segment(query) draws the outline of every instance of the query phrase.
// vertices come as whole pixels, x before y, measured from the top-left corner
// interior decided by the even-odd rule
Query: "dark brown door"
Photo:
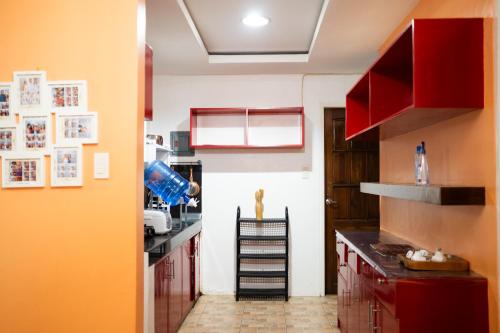
[[[379,197],[360,193],[360,182],[377,182],[379,178],[379,146],[378,141],[345,141],[345,108],[327,108],[325,112],[325,239],[325,293],[330,294],[337,294],[337,263],[335,230],[358,230],[377,229],[379,225]]]

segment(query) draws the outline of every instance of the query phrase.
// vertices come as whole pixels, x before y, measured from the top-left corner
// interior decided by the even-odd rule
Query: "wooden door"
[[[182,319],[182,250],[183,246],[179,246],[168,255],[170,262],[169,277],[168,317],[168,332],[173,333],[177,331]]]
[[[379,201],[377,196],[368,195],[360,192],[360,182],[377,182],[379,178],[379,146],[378,141],[345,141],[345,108],[330,108],[325,110],[325,241],[325,293],[330,294],[337,293],[337,263],[335,230],[360,230],[377,229],[379,225]]]

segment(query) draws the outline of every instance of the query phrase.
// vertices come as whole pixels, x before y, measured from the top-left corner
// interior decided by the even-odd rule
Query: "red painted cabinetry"
[[[199,234],[174,249],[166,256],[155,264],[155,333],[172,333],[176,332],[191,309],[195,300],[192,290],[199,294],[199,255],[196,250],[199,246],[199,244]]]
[[[483,18],[454,18],[452,19],[414,19],[410,25],[361,78],[346,96],[346,138],[351,139],[378,127],[382,138],[398,135],[474,110],[483,109],[484,79],[483,52]]]
[[[380,242],[392,244],[402,244],[406,242],[384,232],[337,232],[338,280],[338,325],[342,333],[471,333],[488,333],[488,317],[487,280],[472,272],[442,272],[410,271],[401,266],[395,257],[380,255],[369,246]]]
[[[183,310],[183,289],[182,285],[183,281],[183,272],[182,267],[183,261],[183,246],[179,246],[171,252],[168,256],[170,259],[170,268],[169,272],[170,278],[169,284],[168,307],[168,332],[176,332],[180,325],[182,320]]]
[[[168,333],[168,306],[169,278],[168,273],[169,261],[169,257],[165,257],[164,259],[158,262],[155,266],[155,277],[154,281],[155,290],[154,295],[155,299],[154,303],[155,315],[155,333]]]
[[[194,274],[192,274],[193,279],[192,284],[191,297],[193,301],[197,301],[200,296],[200,236],[198,233],[192,240],[193,265],[193,270]]]
[[[153,51],[151,47],[147,43],[145,46],[145,112],[144,119],[149,121],[153,121]]]

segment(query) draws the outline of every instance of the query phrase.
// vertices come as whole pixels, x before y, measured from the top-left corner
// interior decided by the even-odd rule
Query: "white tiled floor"
[[[234,296],[202,296],[184,322],[179,333],[234,333],[267,333],[276,332],[285,333],[300,332],[321,333],[325,332],[340,333],[336,326],[337,322],[337,296],[315,297],[291,297],[288,302],[280,301],[242,301],[236,302]]]

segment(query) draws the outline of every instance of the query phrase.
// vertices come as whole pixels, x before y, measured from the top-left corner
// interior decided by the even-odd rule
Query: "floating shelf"
[[[361,192],[365,193],[400,199],[424,202],[439,205],[485,205],[485,187],[450,186],[434,185],[420,186],[408,184],[374,183],[361,183]]]
[[[285,108],[268,108],[264,109],[248,108],[190,108],[190,147],[194,149],[234,149],[269,148],[304,148],[304,112],[303,107],[289,107]]]
[[[456,18],[452,19],[414,19],[410,25],[361,78],[346,96],[346,139],[361,139],[363,134],[378,128],[382,139],[400,135],[465,113],[483,108],[484,104],[483,24],[483,18]]]

